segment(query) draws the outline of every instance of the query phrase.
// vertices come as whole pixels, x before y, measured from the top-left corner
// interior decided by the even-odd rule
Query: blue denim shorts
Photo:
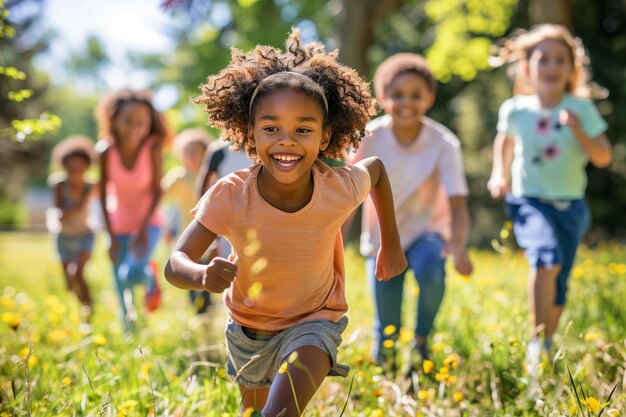
[[[509,195],[505,200],[507,214],[513,223],[514,233],[518,245],[524,250],[527,260],[532,268],[560,265],[561,270],[557,278],[557,285],[556,306],[565,304],[568,277],[572,267],[577,249],[583,237],[590,225],[590,214],[586,199],[581,199],[566,201],[550,201],[528,197],[513,197]]]
[[[275,335],[266,337],[265,340],[256,340],[248,335],[241,326],[229,318],[225,332],[225,336],[228,359],[227,372],[239,383],[251,388],[257,388],[270,386],[275,375],[278,371],[280,366],[294,350],[304,346],[314,346],[325,352],[331,360],[331,368],[328,375],[347,377],[350,367],[337,363],[337,350],[342,341],[341,335],[348,323],[348,319],[345,315],[337,323],[327,320],[314,320],[301,322],[286,329]]]
[[[94,235],[91,231],[81,236],[68,236],[60,234],[56,236],[57,250],[62,262],[67,262],[76,261],[82,253],[91,253],[94,243]]]

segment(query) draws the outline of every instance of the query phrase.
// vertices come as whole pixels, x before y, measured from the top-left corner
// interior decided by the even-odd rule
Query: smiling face
[[[139,146],[145,138],[149,135],[151,127],[152,119],[151,110],[147,104],[139,102],[130,102],[123,105],[120,109],[114,120],[113,127],[120,145],[133,149]]]
[[[323,112],[317,100],[297,90],[285,89],[279,89],[261,98],[254,114],[254,126],[249,130],[255,145],[257,154],[263,165],[263,177],[271,182],[274,187],[311,187],[311,169],[318,156],[319,152],[327,148],[330,138],[330,130],[324,127]]]
[[[546,39],[535,46],[532,50],[529,56],[527,70],[530,83],[535,89],[536,93],[547,98],[560,98],[565,92],[574,74],[571,54],[567,46],[562,41],[551,39]]]
[[[383,99],[381,104],[384,110],[387,114],[391,115],[394,129],[406,129],[413,130],[419,128],[422,118],[431,107],[434,101],[434,95],[428,83],[424,78],[413,72],[405,72],[397,75],[389,84],[385,89]]]

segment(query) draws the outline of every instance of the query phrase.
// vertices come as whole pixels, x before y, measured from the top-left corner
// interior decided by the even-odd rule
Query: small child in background
[[[94,242],[94,234],[90,218],[90,204],[96,194],[97,189],[94,183],[88,182],[85,178],[85,174],[90,167],[94,158],[93,143],[89,138],[82,136],[72,136],[60,142],[53,150],[51,161],[53,169],[61,168],[64,173],[60,177],[55,174],[51,175],[50,184],[53,191],[54,205],[54,211],[48,213],[50,231],[56,235],[57,252],[61,261],[66,282],[67,289],[75,294],[84,307],[86,317],[91,314],[93,300],[84,275],[84,268],[91,255]]]
[[[526,354],[527,369],[532,373],[538,368],[542,348],[541,335],[545,351],[550,353],[555,332],[565,305],[568,279],[579,244],[590,225],[590,212],[585,198],[586,178],[585,167],[589,160],[595,167],[604,168],[612,162],[612,151],[610,143],[605,135],[607,125],[589,97],[591,91],[586,68],[588,58],[580,40],[573,37],[565,27],[552,24],[541,24],[508,40],[500,50],[499,61],[503,64],[515,64],[514,96],[501,104],[493,153],[493,169],[487,186],[493,198],[504,199],[507,212],[512,221],[517,244],[523,248],[530,267],[528,287],[530,313],[534,323]]]
[[[374,105],[368,86],[355,71],[338,63],[336,53],[326,53],[321,43],[302,45],[298,31],[294,29],[288,39],[286,53],[268,46],[258,46],[247,54],[233,49],[231,63],[218,74],[210,76],[196,102],[203,104],[213,127],[225,129],[224,135],[257,162],[253,167],[234,172],[217,181],[204,195],[194,210],[195,218],[179,239],[166,267],[166,279],[179,288],[226,292],[223,298],[230,314],[225,334],[228,357],[228,373],[239,383],[242,411],[261,410],[263,416],[299,417],[327,375],[346,376],[349,368],[337,362],[337,350],[347,324],[343,251],[340,227],[353,210],[371,193],[380,218],[381,238],[377,274],[378,279],[389,279],[406,268],[394,216],[392,195],[384,166],[378,158],[370,158],[350,167],[331,168],[320,160],[324,157],[341,158],[350,147],[359,145]],[[226,237],[233,247],[228,259],[216,257],[205,266],[198,262],[218,235]]]
[[[435,101],[436,81],[423,57],[410,53],[398,53],[388,58],[378,66],[373,80],[376,97],[386,114],[368,124],[368,128],[372,133],[348,160],[350,164],[375,156],[380,158],[387,168],[394,197],[395,211],[403,250],[418,283],[415,337],[415,349],[422,360],[429,358],[427,342],[444,295],[445,287],[445,260],[450,255],[459,274],[468,275],[474,270],[467,252],[467,242],[470,226],[470,219],[466,202],[468,190],[463,167],[460,142],[453,132],[425,115]],[[395,370],[395,353],[383,346],[386,339],[397,339],[402,325],[402,307],[405,270],[392,280],[380,281],[376,279],[376,255],[380,247],[380,238],[378,222],[372,201],[368,199],[363,205],[362,228],[360,246],[361,254],[366,257],[366,272],[374,293],[376,311],[374,356],[378,364]]]
[[[168,171],[161,181],[161,185],[164,193],[163,204],[166,220],[165,238],[168,243],[176,241],[184,228],[193,220],[193,216],[190,212],[199,200],[196,190],[199,172],[202,167],[204,155],[207,151],[209,144],[213,139],[211,135],[202,128],[191,128],[183,131],[174,138],[173,152],[183,164]],[[210,303],[210,297],[207,291],[189,291],[190,299],[198,313],[205,313]]]
[[[149,312],[158,308],[161,298],[160,288],[157,279],[157,268],[151,258],[159,239],[164,221],[159,205],[162,197],[161,181],[162,175],[162,149],[170,140],[170,131],[164,116],[154,108],[148,92],[125,89],[106,97],[98,106],[96,113],[100,128],[100,200],[106,229],[110,237],[109,253],[114,269],[114,276],[119,298],[122,319],[127,330],[133,327],[137,319],[133,287],[137,285],[146,286],[145,305]]]

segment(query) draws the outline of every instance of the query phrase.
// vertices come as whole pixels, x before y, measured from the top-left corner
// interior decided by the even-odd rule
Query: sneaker
[[[528,342],[526,349],[526,354],[525,359],[526,369],[528,373],[531,377],[536,375],[541,361],[541,343],[539,339],[533,339]]]
[[[152,270],[152,274],[150,278],[152,280],[151,285],[148,286],[145,296],[145,303],[146,309],[150,312],[152,312],[159,308],[161,301],[161,291],[159,283],[158,284],[157,273],[158,269],[155,261],[151,261],[149,265],[150,269]]]

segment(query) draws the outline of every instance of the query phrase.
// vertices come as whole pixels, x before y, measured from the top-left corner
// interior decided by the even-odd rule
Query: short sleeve
[[[602,117],[592,101],[585,100],[583,103],[581,114],[578,115],[581,122],[581,126],[585,133],[593,139],[595,138],[607,130],[608,126],[606,122]]]
[[[226,178],[220,180],[209,189],[191,211],[191,213],[196,219],[200,223],[209,230],[217,235],[227,237],[233,228],[234,216],[234,204],[233,195],[236,191],[234,184]]]
[[[501,134],[510,135],[511,133],[510,118],[513,110],[514,104],[513,97],[503,102],[499,109],[498,116],[497,128],[497,132]]]
[[[456,144],[450,143],[445,147],[439,162],[439,166],[441,182],[446,192],[449,197],[456,196],[467,196],[469,192],[465,176],[461,150],[457,139],[456,140]]]
[[[353,202],[357,205],[361,204],[369,194],[371,187],[371,181],[369,173],[366,168],[359,165],[352,165],[339,168],[337,168],[338,171],[346,180]]]

